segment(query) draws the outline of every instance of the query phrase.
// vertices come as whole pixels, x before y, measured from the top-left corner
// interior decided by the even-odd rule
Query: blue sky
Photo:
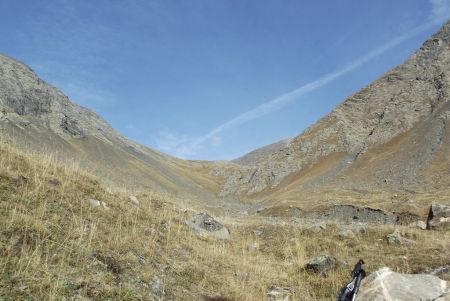
[[[27,63],[44,79],[62,90],[76,103],[94,110],[105,118],[122,134],[142,144],[182,158],[211,160],[236,158],[256,148],[299,134],[349,96],[405,60],[450,17],[450,0],[324,0],[320,1],[280,0],[114,0],[53,0],[0,0],[0,52]]]

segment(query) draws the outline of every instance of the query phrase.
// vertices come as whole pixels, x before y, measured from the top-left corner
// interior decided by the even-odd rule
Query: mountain
[[[296,200],[306,197],[310,192],[346,190],[353,191],[390,191],[431,192],[450,188],[450,97],[450,22],[448,22],[403,64],[393,69],[371,84],[346,99],[331,112],[298,136],[290,140],[254,151],[223,168],[216,168],[211,174],[224,178],[224,182],[220,194],[224,196],[233,195],[249,196],[255,199],[287,199]]]
[[[323,202],[324,195],[334,197],[351,195],[354,199],[371,198],[378,193],[380,202],[385,202],[385,195],[428,193],[434,194],[450,192],[450,134],[448,125],[450,116],[450,21],[403,64],[393,69],[371,84],[346,99],[331,112],[298,136],[269,145],[229,162],[184,161],[145,147],[125,138],[98,115],[73,103],[60,91],[43,81],[26,65],[5,56],[0,57],[0,137],[6,137],[22,147],[53,155],[62,160],[72,160],[115,189],[168,192],[189,203],[218,208],[230,205],[242,211],[248,202],[262,204],[283,200],[316,204]]]
[[[76,105],[59,90],[40,79],[33,70],[24,64],[6,56],[0,55],[0,129],[1,137],[6,137],[22,147],[47,155],[57,156],[59,160],[72,161],[95,174],[102,181],[115,189],[144,190],[169,192],[185,199],[198,200],[204,204],[215,205],[219,203],[216,197],[217,184],[208,175],[210,163],[203,162],[184,161],[145,147],[127,139],[116,131],[102,118],[90,110]]]

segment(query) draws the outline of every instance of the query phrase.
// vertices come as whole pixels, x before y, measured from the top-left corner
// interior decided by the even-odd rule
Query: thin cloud
[[[274,112],[297,100],[306,94],[320,88],[355,69],[403,42],[410,39],[418,34],[439,24],[443,21],[443,17],[436,18],[425,24],[417,27],[394,39],[363,56],[353,61],[339,70],[325,75],[316,80],[306,84],[292,91],[279,96],[251,110],[241,114],[224,123],[213,129],[205,135],[194,140],[187,145],[183,145],[183,148],[188,148],[193,152],[201,147],[207,140],[215,139],[218,135],[227,130],[234,128],[252,120]],[[449,1],[439,0],[431,0],[436,2],[440,9],[445,8]],[[433,13],[436,14],[437,8]]]
[[[176,133],[167,129],[159,131],[154,139],[157,149],[170,154],[177,157],[184,159],[197,153],[199,146],[195,143],[196,139],[188,136]]]
[[[424,31],[441,24],[449,18],[450,14],[450,0],[429,0],[432,6],[429,18],[430,21],[411,30],[379,47],[365,55],[351,62],[338,71],[332,72],[325,75],[290,92],[281,95],[233,118],[226,122],[216,127],[206,134],[197,138],[189,137],[185,135],[175,135],[169,132],[161,132],[158,134],[157,143],[159,149],[167,152],[179,157],[184,158],[194,155],[208,142],[213,147],[221,143],[222,141],[219,135],[226,131],[239,126],[252,120],[259,118],[276,111],[297,100],[308,93],[320,88],[366,63],[398,45],[410,39]]]

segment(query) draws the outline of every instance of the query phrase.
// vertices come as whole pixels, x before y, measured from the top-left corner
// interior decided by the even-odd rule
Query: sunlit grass
[[[362,257],[365,261],[369,272],[385,265],[396,271],[412,273],[448,263],[450,234],[445,232],[424,231],[403,227],[407,236],[415,240],[417,244],[405,246],[388,245],[384,239],[385,235],[393,231],[393,226],[369,227],[366,233],[354,239],[338,238],[339,226],[331,224],[322,232],[314,233],[299,225],[276,226],[264,224],[264,218],[250,218],[238,221],[229,217],[221,219],[231,230],[231,239],[227,241],[199,237],[185,226],[184,221],[194,212],[181,210],[172,204],[174,200],[169,194],[138,193],[139,207],[128,202],[129,192],[113,193],[111,187],[104,187],[75,163],[59,164],[52,156],[24,153],[3,142],[0,147],[0,300],[54,300],[90,298],[96,300],[201,300],[203,296],[222,296],[234,300],[264,300],[269,286],[287,287],[292,293],[291,300],[335,300],[339,288],[347,281],[353,264]],[[302,268],[309,259],[324,252],[349,263],[323,276],[306,272]],[[91,197],[104,202],[112,209],[92,208],[89,202]],[[263,233],[257,236],[252,232],[257,228]],[[159,279],[159,285],[155,285],[155,279]]]

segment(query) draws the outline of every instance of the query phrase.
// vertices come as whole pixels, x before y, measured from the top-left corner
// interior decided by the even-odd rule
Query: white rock
[[[409,225],[411,228],[418,228],[424,230],[426,230],[426,226],[427,227],[425,222],[421,221],[417,221],[412,223]]]
[[[89,199],[89,200],[91,207],[95,208],[96,207],[101,206],[101,202],[97,200],[93,199]]]
[[[130,197],[129,195],[129,201],[135,205],[138,206],[140,203],[136,196],[131,195]]]
[[[105,202],[94,199],[89,199],[90,204],[92,208],[101,207],[106,210],[109,210],[110,209]]]
[[[362,281],[360,291],[357,298],[358,300],[377,301],[422,301],[426,300],[445,301],[450,300],[450,292],[449,283],[433,275],[419,274],[404,274],[396,273],[387,268],[383,268],[370,275]]]
[[[412,240],[404,237],[403,236],[399,229],[395,229],[393,233],[387,235],[386,238],[389,244],[397,244],[406,245],[413,244],[416,242]]]
[[[290,300],[289,295],[290,297],[290,291],[288,288],[272,286],[273,287],[270,287],[267,293],[268,300],[273,301],[288,301]]]

